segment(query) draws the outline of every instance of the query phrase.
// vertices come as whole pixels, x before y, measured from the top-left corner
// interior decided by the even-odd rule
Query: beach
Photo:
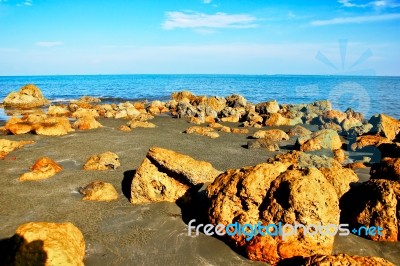
[[[251,150],[246,148],[248,136],[257,130],[251,127],[249,134],[234,134],[221,132],[219,138],[215,139],[182,133],[190,124],[184,119],[176,119],[168,115],[161,115],[150,121],[156,124],[156,128],[138,128],[130,132],[123,132],[116,129],[127,121],[122,119],[99,119],[104,128],[82,131],[76,131],[65,136],[53,137],[29,134],[1,136],[10,140],[32,140],[36,143],[15,151],[1,161],[2,177],[0,181],[1,191],[0,238],[4,240],[12,236],[19,225],[31,221],[63,222],[70,221],[83,232],[86,244],[85,265],[92,265],[151,265],[169,264],[180,265],[263,265],[263,263],[251,261],[235,252],[221,240],[201,234],[197,236],[188,236],[186,213],[175,203],[147,203],[133,206],[129,201],[131,181],[135,171],[144,159],[149,148],[160,147],[173,150],[210,163],[220,171],[254,165],[264,162],[278,152],[268,152],[261,149]],[[334,253],[344,253],[355,255],[382,257],[396,264],[400,264],[399,243],[375,242],[352,235],[345,237],[336,236]],[[64,167],[63,171],[49,179],[40,181],[20,182],[16,179],[23,173],[41,156],[48,156]],[[82,201],[78,188],[96,180],[113,183],[120,196],[116,202],[98,202]],[[106,151],[113,151],[120,157],[121,167],[111,171],[85,171],[82,166],[91,155]],[[356,171],[363,180],[367,177],[368,171],[361,169]],[[290,147],[295,141],[291,140],[281,145]],[[240,123],[224,123],[232,127],[238,127]],[[277,127],[287,131],[289,126]]]

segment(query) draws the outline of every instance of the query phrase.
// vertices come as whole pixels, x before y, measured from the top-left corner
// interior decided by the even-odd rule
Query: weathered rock
[[[247,105],[247,101],[243,96],[234,94],[225,98],[226,100],[226,105],[233,108],[241,107],[245,107]]]
[[[248,134],[249,132],[249,130],[247,129],[235,128],[231,128],[231,133],[236,134]]]
[[[370,131],[373,127],[371,124],[367,123],[365,124],[360,125],[362,126],[358,126],[350,128],[347,132],[348,137],[351,138],[355,138],[362,135],[369,133]]]
[[[261,116],[256,112],[253,112],[251,111],[247,113],[246,120],[244,124],[245,127],[249,127],[262,126],[263,121],[263,117]]]
[[[171,99],[176,101],[179,102],[184,99],[190,100],[189,101],[189,102],[193,101],[195,97],[191,92],[187,91],[182,91],[180,92],[176,92],[172,93],[171,98]]]
[[[30,181],[46,179],[53,176],[59,172],[62,171],[62,167],[51,159],[47,157],[43,157],[39,159],[38,159],[32,167],[30,167],[31,171],[31,172],[26,173],[22,174],[19,178],[19,181]]]
[[[70,115],[70,111],[67,109],[61,106],[56,106],[52,105],[48,107],[47,115],[52,116],[68,116]]]
[[[392,142],[388,139],[387,138],[376,135],[365,135],[356,138],[356,142],[355,142],[350,146],[353,151],[364,148],[370,146],[379,146],[384,143],[388,143]]]
[[[380,163],[373,164],[370,171],[371,177],[373,179],[385,179],[400,182],[400,158],[392,158],[386,157],[381,160]]]
[[[296,136],[303,136],[312,134],[313,133],[309,130],[299,125],[295,125],[294,127],[290,129],[287,133],[289,137]]]
[[[202,116],[201,118],[199,117],[190,117],[189,121],[190,123],[199,125],[205,123],[205,121]]]
[[[42,106],[48,103],[48,100],[44,98],[39,88],[32,84],[29,84],[24,86],[17,92],[12,92],[5,98],[3,103],[5,108],[7,107],[22,108],[32,108],[40,106]]]
[[[268,151],[278,151],[280,150],[278,145],[276,142],[266,139],[257,139],[255,140],[249,140],[247,143],[248,150],[249,149],[258,149],[263,148]]]
[[[92,116],[84,116],[79,118],[78,119],[78,120],[73,123],[73,128],[81,130],[87,130],[94,129],[102,127],[102,125]]]
[[[83,200],[96,201],[110,201],[117,200],[119,196],[116,190],[112,184],[103,182],[101,181],[94,181],[79,190],[80,193],[84,195],[85,196],[81,199]]]
[[[272,100],[274,101],[270,101],[262,103],[257,104],[255,107],[256,112],[257,112],[260,114],[267,114],[278,113],[279,109],[280,111],[279,105],[276,100]]]
[[[208,126],[208,127],[216,129],[214,128],[220,128],[224,127],[224,126],[218,123],[214,122],[215,123],[210,123]]]
[[[36,143],[33,141],[12,141],[5,139],[0,139],[0,159],[4,159],[9,153],[17,149],[19,149],[26,145]]]
[[[373,127],[370,132],[372,133],[376,133],[382,136],[387,138],[392,141],[396,138],[400,131],[400,121],[392,117],[382,114],[378,114],[380,115],[375,115],[370,118],[369,123],[373,125]]]
[[[180,154],[173,151],[160,148],[151,148],[146,157],[136,172],[131,185],[131,198],[130,200],[132,204],[138,204],[148,202],[156,202],[165,201],[174,202],[183,196],[189,189],[206,182],[210,182],[214,180],[216,176],[221,173],[213,168],[210,163],[202,161],[198,161],[186,155]]]
[[[354,118],[362,122],[364,118],[363,114],[359,112],[357,112],[350,108],[347,108],[345,112],[348,118]]]
[[[219,112],[223,110],[226,106],[226,99],[222,97],[211,97],[206,99],[206,105],[210,107],[210,108],[218,113]]]
[[[297,223],[306,226],[313,224],[325,226],[329,224],[339,225],[339,217],[338,199],[333,188],[324,177],[321,172],[316,169],[296,170],[287,170],[289,164],[276,162],[272,164],[261,164],[256,166],[230,170],[218,176],[214,182],[207,187],[207,194],[210,200],[209,219],[212,224],[221,224],[225,225],[236,222],[241,225],[248,224],[254,225],[259,222],[265,226],[271,224],[289,224],[293,226]],[[318,234],[312,236],[303,234],[302,228],[289,236],[288,228],[284,228],[285,236],[278,236],[276,232],[270,231],[271,234],[259,235],[247,240],[245,235],[235,234],[227,237],[237,249],[241,250],[252,260],[264,261],[273,264],[285,258],[291,258],[297,256],[309,256],[317,253],[329,255],[333,249],[334,236]]]
[[[252,137],[256,139],[265,139],[273,141],[278,141],[289,140],[289,136],[283,131],[278,129],[273,129],[269,130],[260,130],[254,133]]]
[[[297,140],[296,144],[301,151],[314,151],[322,149],[326,149],[335,150],[340,149],[342,145],[340,138],[336,131],[325,129],[327,130],[322,130],[315,132],[310,135],[304,136],[300,136]]]
[[[278,126],[291,125],[295,125],[296,123],[290,119],[282,116],[281,114],[277,113],[271,113],[265,121],[265,126]]]
[[[84,265],[83,261],[85,253],[85,243],[83,235],[80,230],[71,223],[58,223],[36,222],[31,222],[19,226],[13,238],[15,240],[17,247],[15,258],[15,265],[72,265]]]
[[[50,117],[45,119],[42,123],[33,125],[34,130],[36,134],[40,135],[53,136],[59,136],[68,134],[69,132],[73,132],[74,130],[71,126],[70,122],[69,122],[68,118],[64,117]]]
[[[112,152],[105,152],[103,153],[91,156],[87,161],[84,166],[85,171],[86,170],[113,170],[117,169],[120,165],[120,163],[118,155]]]
[[[228,122],[235,123],[239,122],[240,118],[240,115],[236,114],[238,115],[234,115],[226,117],[221,118],[221,121],[224,122]]]
[[[341,124],[347,117],[347,114],[342,112],[338,110],[331,110],[324,112],[321,116],[322,120],[325,122],[333,122],[337,124]]]
[[[214,128],[208,127],[192,126],[185,130],[185,133],[190,134],[196,134],[209,137],[213,139],[219,137],[219,134],[215,132],[214,133]]]
[[[146,113],[142,113],[138,115],[133,118],[132,120],[137,121],[143,122],[153,119],[154,117],[153,115]]]
[[[357,169],[365,168],[367,167],[364,162],[352,162],[354,163],[350,163],[344,166],[347,168],[354,169],[352,170]]]
[[[125,132],[129,132],[133,130],[132,129],[126,125],[120,125],[122,126],[118,127],[118,130]]]
[[[333,150],[333,155],[334,159],[338,161],[339,163],[343,163],[348,158],[344,151],[341,149],[336,149],[338,150]]]
[[[343,254],[338,254],[336,255],[314,255],[310,257],[304,259],[304,262],[300,265],[309,266],[326,266],[330,265],[339,266],[352,266],[350,265],[359,266],[363,266],[367,265],[371,266],[375,265],[384,266],[395,266],[394,264],[382,258],[376,257],[367,257],[351,255]]]
[[[138,128],[155,128],[156,126],[156,125],[150,122],[144,121],[140,121],[132,120],[127,123],[127,124],[131,129]]]
[[[81,98],[76,101],[76,102],[83,103],[97,103],[101,102],[101,99],[99,98],[94,97],[90,96],[82,96]]]
[[[349,131],[351,128],[358,127],[362,126],[362,122],[356,119],[356,118],[351,117],[349,118],[344,119],[342,123],[341,124],[342,129],[345,131]]]
[[[27,122],[20,118],[13,116],[7,121],[5,125],[5,129],[15,135],[21,134],[25,134],[30,132],[33,130],[33,126],[32,123]]]
[[[222,132],[231,133],[231,128],[227,127],[228,126],[225,126],[221,127],[219,131]]]
[[[399,202],[400,198],[400,182],[381,179],[375,179],[363,183],[359,186],[352,188],[345,196],[341,203],[342,217],[343,221],[349,224],[351,228],[358,228],[362,226],[369,228],[373,226],[383,228],[380,230],[376,229],[375,234],[365,234],[365,230],[360,232],[363,237],[376,241],[399,241],[400,219],[400,206]]]
[[[342,167],[339,163],[339,165],[334,164],[332,167],[326,168],[318,168],[327,180],[334,188],[337,195],[339,199],[348,191],[350,190],[350,184],[359,180],[358,176],[355,173],[352,169]]]
[[[76,118],[82,118],[90,116],[96,118],[100,117],[96,109],[79,108],[79,109],[72,113],[71,117]]]

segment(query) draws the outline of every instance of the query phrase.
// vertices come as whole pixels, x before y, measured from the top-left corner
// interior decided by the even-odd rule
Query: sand
[[[184,213],[177,204],[171,203],[144,204],[135,206],[129,203],[130,182],[136,169],[144,158],[149,148],[155,146],[174,150],[191,156],[196,159],[209,161],[219,170],[254,165],[265,161],[276,153],[262,150],[246,150],[247,137],[257,130],[251,128],[249,134],[220,133],[220,138],[214,139],[181,133],[191,125],[182,119],[174,119],[168,116],[160,116],[151,121],[158,126],[154,129],[135,129],[131,132],[122,132],[115,129],[127,120],[101,119],[104,128],[86,131],[78,131],[62,137],[48,137],[29,134],[13,136],[0,136],[12,140],[35,140],[36,144],[27,146],[10,154],[6,159],[0,162],[0,168],[2,175],[0,179],[0,240],[10,238],[20,224],[33,221],[62,222],[69,221],[78,227],[84,235],[87,247],[85,261],[85,265],[267,265],[263,263],[250,261],[233,251],[229,246],[219,239],[203,235],[188,237],[186,224],[191,214]],[[346,237],[337,237],[334,252],[343,252],[354,255],[366,255],[383,257],[400,266],[399,243],[378,243],[352,235]],[[18,177],[23,173],[41,156],[48,156],[63,166],[64,170],[50,179],[33,182],[18,182]],[[81,200],[82,196],[78,192],[78,188],[96,180],[112,183],[120,194],[119,200],[112,202],[90,202]],[[121,167],[113,171],[83,171],[83,165],[89,156],[111,150],[120,156]],[[368,169],[357,170],[364,181],[368,176]],[[229,126],[237,127],[239,123],[224,123]],[[288,141],[285,147],[290,148],[294,141]]]

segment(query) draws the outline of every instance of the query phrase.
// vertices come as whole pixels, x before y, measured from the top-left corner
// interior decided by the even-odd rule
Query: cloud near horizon
[[[180,28],[202,29],[231,28],[242,29],[249,28],[253,28],[259,26],[254,22],[258,21],[256,17],[246,14],[228,14],[219,12],[215,14],[211,15],[195,12],[166,12],[166,19],[162,25],[163,29],[170,30]]]
[[[51,47],[60,46],[64,45],[64,43],[60,41],[41,41],[34,43],[38,46],[43,47]]]
[[[364,16],[346,17],[340,17],[324,20],[316,20],[309,23],[313,26],[326,26],[330,25],[347,24],[357,24],[375,22],[381,21],[398,20],[400,19],[400,13],[391,13],[393,14],[373,15]]]

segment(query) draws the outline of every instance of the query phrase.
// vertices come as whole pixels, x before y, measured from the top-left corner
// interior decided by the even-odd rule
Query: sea
[[[145,75],[64,75],[42,76],[0,76],[0,103],[11,91],[16,91],[26,84],[32,83],[38,86],[46,98],[54,102],[62,102],[79,98],[85,95],[93,96],[101,98],[103,102],[117,102],[141,100],[169,100],[172,92],[187,90],[197,95],[216,96],[227,96],[233,94],[239,94],[245,97],[249,102],[256,103],[272,100],[276,100],[281,104],[288,104],[309,103],[320,100],[331,100],[334,109],[344,110],[351,108],[364,114],[366,118],[378,113],[384,113],[400,119],[400,77],[378,76],[337,76],[305,75],[170,75],[147,74]],[[0,115],[0,119],[5,117],[4,112]]]

